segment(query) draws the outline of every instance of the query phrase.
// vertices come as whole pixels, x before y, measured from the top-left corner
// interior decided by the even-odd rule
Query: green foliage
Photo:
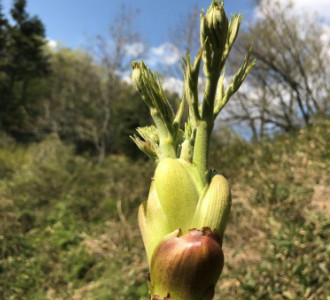
[[[96,63],[91,55],[82,51],[75,51],[64,48],[52,53],[51,58],[52,75],[42,80],[42,89],[36,90],[35,96],[42,99],[43,105],[39,113],[39,118],[33,123],[34,129],[42,138],[50,132],[57,132],[61,139],[75,145],[78,153],[88,152],[92,154],[104,155],[108,153],[124,153],[135,157],[137,153],[131,143],[127,133],[132,134],[136,126],[142,125],[148,121],[147,110],[144,106],[139,105],[139,97],[132,88],[121,81],[113,72],[109,72],[103,67]]]

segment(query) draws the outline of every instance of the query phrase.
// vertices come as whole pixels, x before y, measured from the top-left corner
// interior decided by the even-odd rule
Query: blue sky
[[[177,23],[179,20],[191,6],[197,5],[201,8],[207,8],[212,0],[169,0],[165,1],[157,0],[58,0],[27,0],[28,6],[28,12],[32,15],[38,15],[45,25],[47,37],[53,40],[60,41],[66,46],[74,48],[86,45],[88,38],[92,38],[98,35],[107,36],[107,31],[112,21],[117,14],[121,5],[124,4],[133,9],[139,8],[140,12],[137,17],[135,26],[151,47],[155,47],[167,42],[169,38],[168,33],[171,25]],[[226,0],[225,5],[227,13],[241,12],[245,15],[246,19],[251,16],[252,6],[250,0]],[[5,11],[9,10],[12,0],[2,0]]]
[[[45,25],[47,38],[53,41],[58,41],[61,45],[73,48],[79,47],[91,50],[96,43],[95,36],[100,35],[111,43],[110,36],[108,32],[110,26],[120,11],[121,6],[124,5],[133,12],[139,8],[139,12],[134,20],[134,30],[140,33],[143,41],[147,41],[147,47],[142,43],[132,43],[125,46],[128,62],[138,57],[144,59],[151,68],[161,69],[179,63],[182,53],[174,46],[170,44],[169,28],[174,27],[180,21],[180,17],[185,16],[196,5],[200,8],[207,9],[212,0],[168,0],[164,1],[158,0],[27,0],[27,10],[30,14],[39,16]],[[225,8],[228,15],[240,11],[244,16],[242,26],[248,24],[250,20],[257,17],[259,9],[253,6],[254,0],[225,0]],[[305,9],[310,12],[315,11],[330,24],[330,0],[292,0],[297,10]],[[5,13],[9,11],[13,0],[0,0],[3,4]],[[287,2],[291,0],[277,0],[281,2]],[[57,44],[52,42],[53,46]]]

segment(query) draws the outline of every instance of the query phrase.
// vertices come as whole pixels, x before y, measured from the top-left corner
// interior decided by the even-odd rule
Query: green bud
[[[201,47],[205,46],[204,45],[207,41],[209,33],[208,30],[204,13],[204,10],[201,11],[200,20],[200,35]]]
[[[164,238],[170,231],[169,229],[167,218],[162,207],[159,202],[155,187],[154,182],[152,182],[147,202],[146,200],[140,205],[138,213],[138,220],[141,233],[145,247],[149,264],[150,264],[151,257],[153,252],[156,247]]]
[[[145,64],[144,62],[132,62],[132,81],[133,85],[140,94],[141,94],[144,101],[149,108],[153,106],[152,100],[155,98],[155,90],[157,86],[156,80],[155,79],[152,73]]]
[[[154,178],[156,190],[161,205],[167,218],[170,227],[170,231],[180,228],[185,233],[190,227],[192,218],[195,212],[198,201],[200,195],[198,181],[200,181],[198,174],[193,172],[195,169],[192,164],[181,159],[176,159],[166,158],[161,160],[156,169]]]
[[[178,159],[164,158],[158,163],[149,193],[148,200],[141,204],[139,211],[139,224],[147,254],[149,263],[156,247],[169,233],[179,229],[184,235],[192,228],[199,228],[208,227],[219,233],[222,239],[231,204],[230,190],[227,181],[222,175],[212,173],[207,185],[203,186],[202,180],[196,167],[191,163],[183,159]]]
[[[186,233],[190,228],[194,227],[191,223],[193,219],[198,201],[203,189],[202,182],[197,170],[191,163],[181,159],[164,158],[159,162],[150,188],[148,200],[140,205],[138,218],[141,231],[149,262],[156,246],[163,240],[166,235],[175,230],[180,228],[182,232]]]
[[[144,91],[145,87],[142,75],[141,68],[141,63],[136,62],[132,62],[132,82],[134,86],[140,93],[144,94]]]
[[[133,84],[142,97],[145,103],[149,108],[151,116],[153,119],[158,132],[160,153],[162,157],[175,157],[175,144],[177,142],[175,139],[179,127],[173,125],[176,122],[174,113],[170,103],[166,98],[160,82],[156,75],[149,69],[143,61],[141,62],[133,62],[132,65],[133,72],[132,73],[132,80]],[[140,143],[140,147],[145,151],[145,147]]]
[[[195,300],[210,300],[213,298],[215,285],[221,273],[224,263],[224,259],[219,236],[208,228],[204,228],[201,230],[193,229],[183,236],[176,236],[165,239],[158,246],[152,258],[150,269],[150,290],[152,299]]]
[[[201,228],[207,226],[211,228],[212,230],[216,230],[220,234],[222,239],[231,207],[231,195],[229,185],[225,177],[219,174],[212,174],[212,175],[209,185],[206,186],[197,206],[195,215],[193,223],[197,228]]]
[[[204,25],[206,34],[212,46],[213,51],[222,55],[222,53],[226,44],[227,37],[228,31],[228,19],[225,12],[224,7],[223,1],[218,2],[214,0],[211,5],[207,11],[205,18],[205,23]]]

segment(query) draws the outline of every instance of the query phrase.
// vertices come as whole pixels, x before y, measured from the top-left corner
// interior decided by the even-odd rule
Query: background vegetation
[[[154,166],[139,153],[128,137],[136,127],[151,123],[147,111],[139,97],[129,84],[124,82],[119,74],[127,67],[123,47],[126,42],[141,39],[130,27],[132,20],[125,10],[120,11],[122,23],[113,23],[110,31],[112,40],[118,47],[109,50],[104,39],[98,38],[99,47],[97,54],[63,48],[52,50],[47,47],[44,27],[38,17],[31,16],[25,11],[26,1],[16,0],[11,11],[13,22],[9,22],[0,11],[0,299],[96,300],[115,299],[147,299],[147,265],[136,219],[137,207],[146,198]],[[287,18],[286,12],[289,8],[278,5],[274,14],[251,25],[242,35],[242,42],[236,50],[238,54],[257,36],[254,53],[259,62],[250,78],[247,92],[238,96],[226,112],[223,124],[243,124],[250,129],[252,139],[244,139],[227,127],[219,126],[213,137],[211,156],[212,166],[228,177],[232,185],[233,205],[224,245],[226,264],[217,288],[216,299],[301,299],[330,300],[330,161],[329,76],[327,68],[328,57],[322,54],[327,44],[320,44],[315,34],[321,28],[309,18],[301,25],[296,18]],[[172,32],[179,32],[180,49],[194,50],[196,26],[192,18],[187,18],[184,31],[177,27]],[[272,23],[270,17],[283,20],[276,37],[270,38]],[[178,95],[168,93],[171,102],[175,105]],[[264,35],[260,35],[260,28],[269,29]],[[304,38],[297,31],[305,27]],[[301,51],[305,44],[309,47],[307,53]],[[191,15],[196,19],[196,10],[192,8]],[[283,64],[283,58],[292,64]],[[167,74],[176,74],[174,69]]]

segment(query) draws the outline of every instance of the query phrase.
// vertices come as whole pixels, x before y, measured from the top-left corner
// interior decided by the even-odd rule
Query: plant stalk
[[[204,183],[206,183],[207,174],[208,168],[208,158],[210,141],[212,132],[214,125],[214,116],[213,112],[216,93],[219,75],[210,75],[207,80],[203,105],[201,120],[197,124],[196,137],[194,149],[193,162],[197,167],[203,179]],[[220,74],[220,72],[214,72],[214,74]],[[218,60],[213,63],[217,64]]]

